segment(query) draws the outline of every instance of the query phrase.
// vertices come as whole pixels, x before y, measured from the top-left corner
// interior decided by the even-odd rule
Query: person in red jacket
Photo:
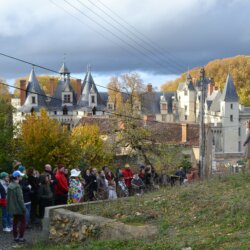
[[[57,181],[57,183],[55,186],[55,205],[62,205],[67,204],[68,192],[68,182],[64,172],[65,168],[63,164],[58,164],[57,171],[55,176]]]
[[[125,164],[125,169],[122,170],[122,174],[124,178],[126,186],[127,186],[130,196],[132,193],[132,187],[131,182],[133,178],[133,173],[131,169],[130,170],[130,166],[127,162],[127,164]]]

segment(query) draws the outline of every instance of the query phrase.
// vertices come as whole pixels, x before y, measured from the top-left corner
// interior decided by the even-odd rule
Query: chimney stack
[[[78,101],[81,95],[81,79],[77,79],[76,82],[76,87],[77,101]]]
[[[188,124],[181,124],[182,134],[182,141],[180,142],[185,143],[188,141]]]
[[[20,80],[20,103],[21,107],[25,102],[26,98],[26,80]]]
[[[210,96],[213,92],[215,88],[214,80],[212,78],[211,81],[208,86],[208,96]]]
[[[55,87],[55,78],[51,78],[49,79],[50,83],[50,96],[52,97],[54,95]]]
[[[147,87],[147,92],[152,92],[152,84],[148,84]]]

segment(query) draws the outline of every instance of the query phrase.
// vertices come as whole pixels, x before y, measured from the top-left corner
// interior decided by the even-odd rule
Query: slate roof
[[[73,89],[73,88],[70,83],[70,79],[66,77],[65,82],[64,79],[59,79],[57,87],[49,104],[49,109],[52,110],[59,110],[57,109],[63,107],[62,92],[72,92],[73,94],[73,106],[67,106],[68,110],[76,109],[77,103],[77,99],[76,94]]]
[[[210,107],[210,111],[217,112],[221,111],[220,110],[220,106],[221,98],[222,95],[220,91],[214,91],[214,93],[213,93],[215,96],[213,101]]]
[[[72,85],[71,87],[70,79],[69,75],[70,73],[66,66],[64,62],[59,72],[60,72],[61,76],[62,74],[61,78],[58,82],[58,84],[51,100],[49,103],[49,110],[58,110],[58,108],[63,108],[62,92],[72,92],[73,94],[73,103],[72,101],[73,106],[67,106],[68,110],[72,110],[77,109],[77,97],[75,92],[74,91]],[[64,76],[67,75],[66,77]]]
[[[90,70],[88,70],[85,76],[82,86],[82,90],[81,95],[78,102],[78,106],[81,107],[86,108],[90,108],[89,105],[89,94],[92,93],[96,93],[97,95],[97,107],[95,108],[99,109],[101,108],[103,109],[105,105],[103,99],[102,99],[100,94],[98,91],[92,76]]]
[[[28,80],[28,84],[26,90],[26,99],[23,106],[20,109],[21,112],[30,112],[33,107],[34,112],[35,111],[39,111],[42,107],[47,107],[47,101],[46,103],[47,98],[45,92],[41,88],[39,83],[36,77],[34,69],[32,69]],[[37,103],[36,107],[35,105],[31,103],[31,99],[29,98],[28,98],[30,94],[37,94]]]
[[[222,100],[228,102],[238,102],[239,98],[236,91],[235,86],[233,82],[232,78],[230,74],[228,74],[227,77],[226,82],[222,95]]]
[[[217,95],[219,91],[218,90],[214,90],[211,95],[207,97],[206,102],[208,107],[208,111],[209,110]]]
[[[181,91],[185,89],[186,86],[188,90],[191,91],[195,91],[194,84],[193,86],[192,79],[192,75],[191,77],[190,73],[187,73],[186,77],[186,81],[184,82],[179,84],[178,87],[178,91]]]
[[[160,106],[161,96],[165,96],[164,97],[168,104],[168,112],[171,113],[172,113],[172,101],[173,101],[172,97],[175,96],[175,92],[146,92],[141,95],[141,108],[142,114],[159,114],[160,112]]]
[[[115,120],[114,120],[110,118],[106,118],[95,116],[97,117],[82,117],[79,121],[77,125],[78,126],[83,125],[81,126],[88,125],[97,125],[99,127],[101,135],[102,134],[109,134],[114,131],[113,130],[115,126]]]

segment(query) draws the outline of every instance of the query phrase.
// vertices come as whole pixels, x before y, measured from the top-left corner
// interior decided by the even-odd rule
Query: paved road
[[[18,246],[17,244],[13,242],[13,236],[12,232],[10,233],[3,232],[2,227],[2,225],[0,225],[0,250],[8,250],[18,248],[20,245],[21,247],[20,243]],[[41,230],[37,228],[33,229],[27,229],[25,232],[24,238],[28,241],[26,242],[28,243],[22,244],[22,246],[27,246],[31,245],[36,242],[38,242]]]

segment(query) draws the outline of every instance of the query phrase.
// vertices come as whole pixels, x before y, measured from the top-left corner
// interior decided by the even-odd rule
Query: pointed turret
[[[228,73],[225,86],[224,85],[224,89],[222,95],[222,101],[231,102],[238,102],[239,98],[235,88],[235,86],[232,79],[231,75]]]
[[[47,106],[45,93],[41,88],[35,74],[34,68],[33,67],[29,76],[28,83],[26,90],[26,98],[24,104],[21,109],[22,109],[22,112],[31,112],[29,111],[33,108],[34,111],[38,111],[40,108],[45,107]]]
[[[50,109],[55,110],[65,105],[69,106],[73,106],[77,104],[77,101],[76,94],[73,89],[70,82],[70,72],[66,66],[64,62],[59,72],[62,76],[58,83],[58,84],[52,98],[50,102]]]
[[[195,90],[192,82],[192,77],[190,73],[188,71],[186,78],[186,84],[189,91],[194,91]]]
[[[82,91],[81,96],[78,102],[78,105],[82,107],[89,107],[90,105],[89,106],[90,95],[92,94],[96,94],[97,100],[94,102],[98,105],[96,106],[102,106],[103,104],[103,103],[102,99],[98,91],[92,76],[90,67],[88,66],[86,75],[85,76],[82,87]]]
[[[69,75],[70,73],[70,72],[66,66],[64,62],[59,71],[59,73],[62,75]]]

